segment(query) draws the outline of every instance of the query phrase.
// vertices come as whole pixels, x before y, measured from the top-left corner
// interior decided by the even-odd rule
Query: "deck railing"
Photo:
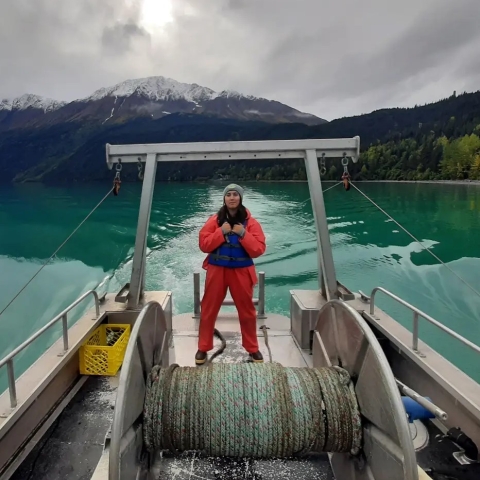
[[[370,315],[374,315],[375,311],[375,296],[377,291],[381,292],[409,309],[413,312],[412,349],[417,353],[419,353],[418,349],[419,331],[418,333],[419,323],[419,318],[421,317],[449,335],[455,338],[475,352],[480,354],[480,347],[439,322],[430,316],[389,291],[381,287],[375,287],[372,291],[370,299]]]
[[[257,310],[257,314],[258,318],[265,318],[265,272],[259,272],[258,277],[258,298],[253,298],[254,305],[258,307]],[[195,271],[194,276],[194,318],[200,318],[200,308],[201,300],[200,295],[200,273]],[[225,299],[222,304],[222,306],[235,306],[233,299]]]
[[[96,317],[100,316],[100,302],[98,294],[95,290],[90,290],[86,292],[60,313],[53,319],[30,337],[0,361],[0,369],[6,365],[7,366],[8,384],[11,408],[17,407],[16,381],[13,362],[15,357],[45,332],[62,320],[63,338],[63,343],[64,353],[68,351],[69,347],[68,328],[68,313],[90,295],[93,295],[95,301]]]

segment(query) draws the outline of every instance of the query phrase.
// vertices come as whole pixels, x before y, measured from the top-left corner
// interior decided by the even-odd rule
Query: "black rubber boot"
[[[263,363],[264,361],[262,353],[259,351],[250,354],[250,357],[254,363]]]
[[[202,351],[198,350],[195,356],[195,361],[196,365],[203,365],[206,361],[207,357],[207,353]]]

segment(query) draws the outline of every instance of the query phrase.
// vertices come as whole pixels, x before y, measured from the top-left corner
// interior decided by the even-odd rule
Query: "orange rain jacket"
[[[244,237],[240,239],[240,243],[252,259],[257,258],[264,254],[266,249],[265,235],[259,222],[253,217],[248,209],[246,209],[247,215],[247,223]],[[213,214],[207,221],[199,232],[199,246],[202,252],[210,254],[225,242],[224,235],[220,226],[218,227],[217,214]],[[247,267],[254,286],[258,281],[254,265]],[[208,254],[203,263],[202,267],[206,270],[209,268]]]

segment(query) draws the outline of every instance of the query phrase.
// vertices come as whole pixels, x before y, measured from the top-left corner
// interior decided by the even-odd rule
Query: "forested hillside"
[[[157,120],[137,119],[118,125],[107,126],[98,124],[68,122],[46,128],[18,129],[0,133],[0,181],[25,182],[29,181],[54,182],[99,180],[110,179],[113,173],[105,165],[105,144],[243,140],[254,140],[351,137],[357,135],[361,136],[362,148],[360,162],[348,169],[355,179],[390,180],[471,179],[480,179],[480,92],[456,95],[432,104],[410,108],[383,109],[369,114],[339,119],[318,126],[309,126],[302,124],[272,124],[234,120],[201,115],[173,114]],[[158,172],[158,180],[185,181],[217,177],[223,175],[240,180],[297,180],[306,179],[302,162],[285,162],[246,161],[242,162],[177,163],[162,165]],[[339,161],[327,160],[327,180],[341,177],[342,169]],[[132,165],[122,171],[123,180],[135,179],[136,167]]]
[[[365,115],[339,119],[323,125],[317,128],[320,134],[313,137],[323,138],[360,135],[362,144],[362,150],[359,162],[349,166],[350,173],[358,180],[460,180],[465,179],[480,180],[480,92],[451,97],[433,104],[405,109],[384,109]],[[261,178],[268,179],[283,178],[302,179],[306,178],[303,166],[300,162],[287,170],[278,167],[268,169],[261,173]],[[335,179],[341,176],[342,168],[339,161],[327,161],[327,179]]]

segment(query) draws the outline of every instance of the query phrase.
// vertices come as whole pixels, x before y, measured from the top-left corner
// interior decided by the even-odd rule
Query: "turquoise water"
[[[441,265],[356,191],[338,187],[324,194],[338,279],[352,290],[370,292],[375,285],[385,287],[474,342],[480,345],[480,300],[447,269]],[[118,197],[110,196],[0,318],[0,358],[12,350],[85,291],[106,280],[100,291],[116,292],[129,280],[140,196],[140,184],[124,184]],[[2,186],[0,193],[0,311],[108,191],[110,185],[90,184],[71,187],[45,187],[40,185]],[[364,183],[358,186],[476,289],[480,291],[480,187],[468,185],[398,184]],[[317,289],[315,230],[307,185],[303,183],[253,183],[246,185],[245,204],[262,223],[267,239],[267,253],[256,262],[258,270],[266,271],[266,310],[289,315],[289,289]],[[174,313],[191,311],[193,307],[193,271],[199,270],[204,256],[198,249],[198,230],[210,214],[218,210],[223,186],[212,184],[156,184],[149,234],[146,288],[173,291]],[[480,382],[480,358],[424,321],[420,323],[420,336],[468,374]],[[62,333],[60,324],[39,339],[15,360],[17,376]],[[378,304],[411,330],[411,315],[405,308],[378,294]],[[71,312],[69,323],[73,322],[93,303],[86,301]]]

